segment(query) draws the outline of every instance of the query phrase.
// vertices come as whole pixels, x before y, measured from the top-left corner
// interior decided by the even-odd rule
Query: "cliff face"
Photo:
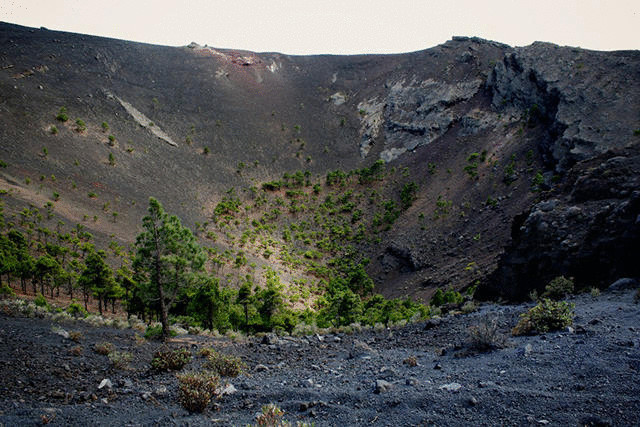
[[[30,204],[41,207],[59,192],[55,210],[68,224],[82,223],[96,234],[132,242],[149,196],[155,196],[189,225],[204,224],[230,187],[249,201],[261,183],[282,177],[283,173],[306,169],[314,182],[323,182],[328,171],[339,169],[347,172],[384,159],[390,178],[384,189],[362,184],[352,189],[360,201],[373,200],[364,211],[373,218],[378,201],[393,200],[403,183],[415,183],[418,189],[413,202],[390,226],[355,246],[371,260],[368,269],[381,293],[427,299],[436,287],[464,287],[478,281],[486,284],[485,295],[521,296],[548,276],[566,273],[578,275],[579,266],[601,260],[600,275],[584,274],[584,282],[604,283],[620,274],[637,274],[612,246],[624,240],[627,253],[637,249],[634,189],[638,175],[636,150],[640,125],[640,54],[636,52],[595,52],[540,43],[518,48],[475,38],[457,38],[428,50],[400,55],[328,56],[303,57],[216,49],[199,45],[171,48],[0,24],[0,156],[9,166],[0,170],[7,208],[17,211]],[[312,219],[313,213],[303,211],[281,220],[283,226]],[[62,124],[55,119],[60,107],[66,107],[71,120]],[[216,242],[222,251],[235,245],[222,239]],[[76,131],[76,118],[86,122],[85,131]],[[117,223],[109,220],[111,212],[119,212]],[[545,256],[530,256],[544,248]]]

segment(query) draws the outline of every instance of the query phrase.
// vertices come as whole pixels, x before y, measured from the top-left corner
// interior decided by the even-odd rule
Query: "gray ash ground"
[[[24,425],[48,423],[52,425],[246,425],[254,422],[263,405],[274,402],[285,411],[284,419],[294,424],[299,421],[321,425],[640,425],[640,305],[633,303],[633,292],[605,293],[598,297],[583,295],[572,298],[577,307],[573,330],[526,337],[510,337],[508,347],[488,353],[474,353],[467,344],[468,328],[494,318],[506,335],[529,305],[512,306],[486,305],[468,315],[449,316],[438,322],[421,323],[382,331],[367,330],[359,333],[297,338],[251,338],[243,342],[187,336],[174,341],[169,346],[189,346],[195,357],[184,370],[197,370],[203,362],[197,355],[198,348],[211,345],[224,353],[238,355],[248,364],[247,373],[228,380],[237,390],[221,398],[203,414],[190,414],[177,402],[177,381],[174,373],[155,373],[149,370],[149,361],[160,343],[136,341],[134,331],[92,327],[80,322],[57,325],[68,331],[81,331],[83,335],[78,344],[53,332],[50,320],[0,316],[0,425]],[[135,355],[128,371],[111,368],[107,357],[93,352],[94,343],[109,341],[118,349]],[[110,379],[112,387],[98,388],[103,379]],[[416,358],[417,367],[404,362],[410,355]],[[79,356],[71,352],[77,345],[83,347]]]

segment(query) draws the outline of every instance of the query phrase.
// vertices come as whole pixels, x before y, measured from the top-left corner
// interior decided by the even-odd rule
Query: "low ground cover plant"
[[[207,407],[213,398],[218,396],[218,387],[220,380],[218,376],[210,372],[205,372],[194,373],[194,372],[177,375],[179,386],[179,400],[184,408],[191,412],[203,412]]]
[[[151,362],[152,368],[157,371],[165,371],[172,370],[176,371],[182,369],[191,359],[191,354],[189,350],[185,348],[180,348],[173,350],[165,349],[156,351]]]
[[[548,298],[543,298],[538,304],[526,312],[522,314],[518,323],[512,330],[513,335],[528,335],[538,333],[543,333],[551,331],[560,330],[572,324],[574,316],[574,305],[565,301],[554,301]]]

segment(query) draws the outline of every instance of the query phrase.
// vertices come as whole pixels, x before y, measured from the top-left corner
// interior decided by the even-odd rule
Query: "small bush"
[[[209,404],[212,398],[217,397],[217,391],[220,379],[217,375],[205,371],[200,373],[188,373],[177,376],[179,384],[179,400],[184,408],[191,412],[203,412]]]
[[[541,296],[544,298],[549,298],[557,301],[564,298],[569,294],[573,293],[574,289],[574,281],[570,278],[568,279],[563,276],[559,276],[550,281],[550,282],[545,288],[545,292]]]
[[[282,420],[282,418],[284,415],[284,411],[275,404],[269,404],[262,407],[262,413],[256,419],[257,425],[260,426],[271,427],[275,427],[285,425]]]
[[[94,346],[94,351],[99,354],[103,355],[107,355],[113,352],[115,349],[113,344],[109,342],[102,342],[100,343],[96,343]]]
[[[106,122],[102,122],[101,126],[104,132],[106,132],[109,128],[109,126],[107,122],[105,121]]]
[[[157,325],[153,326],[149,326],[146,330],[144,336],[145,339],[150,340],[154,340],[154,339],[158,340],[162,339],[162,326],[160,325]],[[170,329],[169,334],[172,338],[178,334],[174,331]]]
[[[217,374],[224,377],[236,377],[242,373],[246,368],[245,363],[238,357],[223,354],[211,349],[207,356],[207,360],[205,364],[206,368],[211,370]]]
[[[76,122],[76,131],[81,132],[83,132],[85,129],[86,131],[86,126],[85,122],[81,119],[77,119]]]
[[[75,356],[81,356],[83,352],[83,347],[81,346],[75,346],[70,349],[70,353]]]
[[[469,328],[468,335],[469,346],[474,350],[484,352],[506,347],[507,340],[506,336],[498,331],[498,325],[496,319],[487,319],[486,321],[478,325]]]
[[[415,356],[410,356],[403,360],[403,364],[405,364],[410,367],[416,367],[417,365],[417,360]]]
[[[590,291],[590,295],[593,297],[599,297],[601,292],[600,289],[596,287],[592,287]]]
[[[63,122],[64,122],[68,121],[69,117],[68,116],[66,113],[67,111],[66,107],[61,107],[57,116],[56,117],[57,120]]]
[[[0,298],[6,298],[15,296],[15,293],[12,288],[5,284],[0,285]]]
[[[111,351],[113,352],[108,353],[108,357],[113,367],[117,369],[127,369],[129,364],[133,358],[131,353],[126,352]]]
[[[69,338],[72,340],[76,342],[80,342],[84,336],[82,332],[80,331],[70,331],[69,334]]]
[[[76,318],[83,317],[81,318],[87,317],[88,313],[86,309],[79,303],[75,302],[73,302],[67,307],[66,312]]]
[[[36,297],[33,302],[38,307],[45,307],[47,306],[47,302],[45,298],[42,294],[39,293]]]
[[[154,353],[151,363],[152,368],[157,371],[180,370],[191,360],[191,354],[189,350],[185,348],[180,348],[175,350],[160,350]]]
[[[50,133],[54,135],[56,135],[58,132],[58,128],[54,125],[50,127]]]
[[[564,301],[554,301],[544,297],[538,304],[522,315],[518,323],[512,330],[513,335],[524,335],[538,333],[543,333],[562,329],[572,324],[574,315],[573,309],[575,305]]]

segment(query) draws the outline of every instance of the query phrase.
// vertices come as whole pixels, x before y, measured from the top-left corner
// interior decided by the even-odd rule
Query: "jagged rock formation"
[[[498,295],[510,299],[526,299],[530,290],[542,291],[545,284],[558,275],[573,276],[581,288],[596,287],[605,288],[620,277],[640,277],[640,265],[637,260],[640,249],[640,146],[635,144],[626,149],[610,151],[588,160],[580,162],[572,168],[566,181],[556,196],[536,204],[531,209],[514,220],[512,235],[513,241],[500,261],[498,269],[481,290],[482,294],[491,297]]]

